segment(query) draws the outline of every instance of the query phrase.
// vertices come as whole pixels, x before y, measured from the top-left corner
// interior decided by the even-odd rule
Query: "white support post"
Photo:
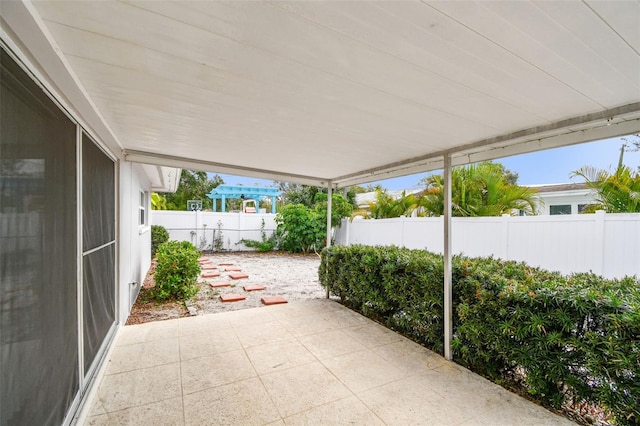
[[[331,235],[332,201],[332,183],[328,181],[327,202],[327,223],[326,246],[328,250],[331,245]],[[328,255],[326,258],[326,272],[328,272]],[[329,289],[327,286],[326,295],[327,300],[329,296]]]
[[[444,250],[443,254],[444,262],[444,335],[444,357],[448,360],[453,360],[451,347],[453,326],[452,305],[452,284],[451,247],[451,181],[452,177],[451,168],[451,157],[449,153],[444,156],[444,239]]]

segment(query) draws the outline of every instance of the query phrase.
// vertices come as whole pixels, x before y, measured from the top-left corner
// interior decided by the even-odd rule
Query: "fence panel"
[[[629,275],[640,276],[640,214],[608,214],[598,212],[590,215],[461,218],[457,217],[452,219],[452,253],[473,256],[491,256],[511,260],[523,261],[531,265],[559,271],[566,274],[574,272],[593,272],[613,279]],[[344,220],[335,233],[336,244],[393,245],[416,249],[424,249],[441,253],[443,249],[443,218],[395,218],[378,220]]]
[[[192,211],[169,211],[153,210],[151,216],[151,224],[160,225],[166,228],[172,240],[189,241],[201,250],[251,250],[239,242],[243,239],[254,240],[261,240],[261,227],[264,219],[264,230],[268,238],[276,229],[275,215],[258,213],[253,214]]]

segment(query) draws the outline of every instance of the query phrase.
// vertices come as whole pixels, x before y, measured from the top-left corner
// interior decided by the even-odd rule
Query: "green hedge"
[[[455,361],[498,383],[513,385],[517,383],[542,402],[555,407],[574,401],[594,402],[610,409],[619,424],[640,424],[640,283],[635,279],[607,280],[592,274],[561,275],[521,263],[490,258],[469,258],[456,256],[453,260],[454,339],[452,345]],[[439,353],[443,354],[443,256],[423,251],[392,247],[338,246],[323,251],[319,274],[321,284],[349,306],[426,346]]]
[[[197,293],[197,278],[201,270],[198,260],[199,256],[199,252],[191,243],[184,241],[169,241],[159,245],[157,252],[157,264],[154,278],[155,284],[153,291],[154,298],[159,301],[170,299],[188,299]]]

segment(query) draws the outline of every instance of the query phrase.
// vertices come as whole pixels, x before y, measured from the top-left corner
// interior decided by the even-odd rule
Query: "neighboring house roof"
[[[586,183],[561,183],[559,184],[537,185],[525,185],[525,186],[536,189],[539,193],[556,192],[570,191],[581,190],[588,190]]]

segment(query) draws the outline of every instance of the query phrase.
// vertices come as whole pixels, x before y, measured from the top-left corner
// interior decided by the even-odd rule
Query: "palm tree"
[[[368,202],[368,210],[358,210],[353,212],[352,217],[357,216],[362,216],[366,218],[372,218],[376,219],[391,218],[403,216],[410,216],[414,210],[419,207],[419,198],[412,194],[407,194],[403,191],[400,198],[395,199],[384,190],[378,188],[376,191],[376,202]]]
[[[596,200],[601,208],[610,213],[640,212],[640,172],[634,172],[627,166],[620,164],[613,174],[607,171],[590,166],[585,166],[573,172],[572,177],[578,176],[584,178],[586,185],[597,192]]]
[[[537,202],[536,195],[537,191],[530,188],[519,186],[513,183],[518,178],[501,164],[489,162],[480,163],[452,169],[452,216],[499,216],[503,214],[512,214],[519,210],[523,211],[528,214],[535,214]],[[433,175],[424,179],[426,188],[422,195],[420,204],[423,208],[426,215],[437,216],[443,214],[444,210],[443,190],[444,184],[442,175]]]

